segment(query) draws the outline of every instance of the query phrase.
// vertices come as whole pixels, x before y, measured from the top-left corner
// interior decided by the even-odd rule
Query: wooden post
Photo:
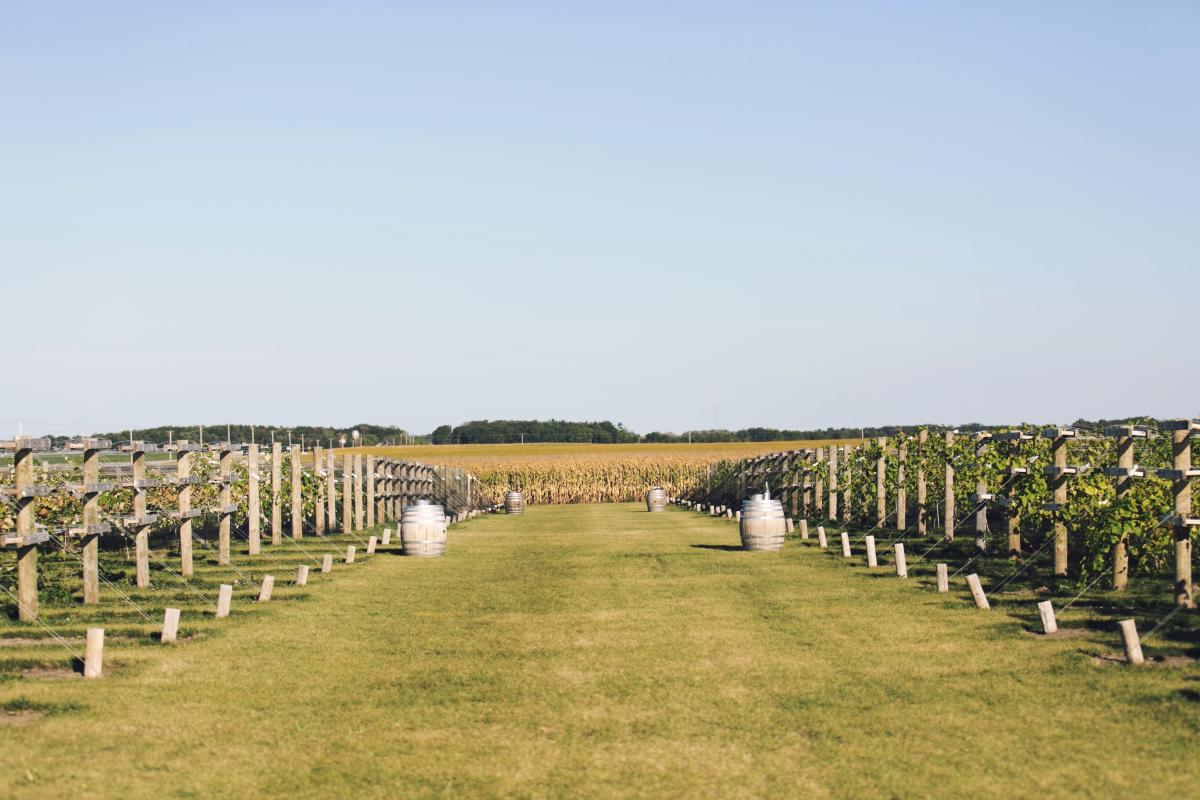
[[[83,670],[83,678],[88,679],[97,679],[102,677],[103,671],[104,628],[87,628],[85,638],[85,654]]]
[[[368,454],[365,459],[366,491],[366,527],[370,529],[375,527],[376,510],[375,506],[376,500],[376,465],[374,456]]]
[[[38,548],[32,541],[36,538],[35,501],[33,475],[33,459],[32,440],[27,437],[17,437],[14,446],[14,472],[16,492],[16,515],[15,532],[19,538],[17,546],[18,620],[25,622],[37,622],[39,611],[39,601],[37,589],[38,575]]]
[[[337,528],[336,503],[336,457],[332,447],[327,457],[326,472],[326,514],[328,522],[328,532],[333,533]]]
[[[806,540],[809,538],[809,532],[808,523],[807,519],[802,518],[799,522],[800,530],[800,535],[801,539]]]
[[[918,431],[918,460],[917,483],[917,535],[924,537],[927,533],[927,484],[925,466],[926,446],[928,439],[928,432],[925,428]]]
[[[791,517],[785,517],[785,525],[786,533],[794,533],[794,525]]]
[[[1044,634],[1052,634],[1057,632],[1058,628],[1052,602],[1051,600],[1038,602],[1037,606]]]
[[[321,496],[320,485],[319,478],[323,475],[322,462],[322,449],[319,445],[315,445],[313,452],[313,469],[314,477],[318,479],[317,484],[317,492],[314,502],[314,530],[316,535],[323,536],[325,532],[325,505]]]
[[[258,462],[258,447],[256,443],[252,443],[248,445],[247,460],[247,472],[248,476],[247,491],[248,512],[247,516],[248,548],[249,555],[257,555],[261,553],[260,508]]]
[[[218,529],[218,564],[227,565],[231,563],[230,551],[233,511],[234,507],[232,503],[232,465],[233,455],[231,443],[225,442],[220,445],[219,468],[220,491],[219,498],[220,511]]]
[[[272,544],[277,546],[282,544],[281,476],[282,446],[281,442],[272,442],[272,464],[271,487],[272,493],[271,516],[271,530]]]
[[[837,520],[838,492],[838,448],[831,445],[829,448],[829,466],[828,517],[831,520]]]
[[[389,546],[391,537],[392,533],[392,530],[388,528],[384,528],[382,532],[382,536],[381,543],[384,546]]]
[[[954,470],[952,452],[955,436],[953,431],[946,431],[944,435],[947,452],[945,466],[945,492],[944,497],[945,537],[947,541],[953,541],[955,533],[955,519]]]
[[[938,563],[936,566],[936,571],[937,591],[940,593],[948,592],[948,566],[944,563]]]
[[[83,459],[83,481],[82,550],[82,567],[83,599],[84,605],[96,604],[100,602],[98,551],[100,528],[99,501],[100,457],[99,443],[92,439],[85,440]]]
[[[348,545],[345,558],[345,564],[353,564],[354,562],[356,549],[355,545]]]
[[[179,541],[181,572],[182,577],[191,577],[193,573],[193,544],[191,462],[189,443],[186,439],[177,441],[176,463],[177,489],[177,508],[179,516]]]
[[[818,475],[814,483],[814,506],[818,519],[822,518],[824,510],[824,494],[825,490],[824,485],[824,480]],[[825,459],[825,448],[816,448],[814,462],[814,466],[819,466]]]
[[[1191,422],[1185,419],[1176,423],[1172,432],[1172,446],[1174,478],[1172,484],[1174,503],[1175,597],[1177,605],[1194,608],[1195,604],[1193,590],[1189,520],[1192,516],[1191,457]],[[1134,624],[1130,621],[1131,630]]]
[[[324,554],[323,556],[321,570],[322,573],[329,573],[332,571],[333,561],[333,556],[330,554]]]
[[[827,548],[827,543],[826,534],[823,526],[819,525],[817,529],[818,543],[820,548]]]
[[[291,445],[289,452],[290,457],[291,493],[290,513],[291,517],[291,536],[294,540],[303,539],[302,472],[301,468],[300,449],[299,445]]]
[[[1127,426],[1123,435],[1117,436],[1117,468],[1124,471],[1123,475],[1118,476],[1116,483],[1116,495],[1119,504],[1132,488],[1133,478],[1130,474],[1134,466],[1134,443],[1132,426]],[[1126,590],[1128,581],[1128,533],[1122,532],[1114,546],[1112,589],[1119,591]]]
[[[850,525],[853,511],[852,499],[853,477],[853,461],[856,455],[857,448],[846,446],[843,451],[842,466],[842,478],[839,482],[842,489],[842,495],[840,509],[841,517],[844,524]]]
[[[866,551],[866,559],[868,567],[877,567],[878,565],[875,543],[875,539],[873,535],[868,535],[865,537]]]
[[[842,554],[844,558],[850,558],[852,554],[848,531],[843,530],[840,534]]]
[[[376,550],[377,541],[377,537],[371,535],[368,540],[366,552],[368,554],[374,554]]]
[[[218,618],[228,617],[231,609],[232,595],[233,585],[225,584],[220,584],[219,589],[216,614],[214,615]]]
[[[309,571],[309,567],[306,565],[299,565],[297,569],[297,574],[295,580],[296,586],[302,587],[307,585]]]
[[[365,518],[364,511],[364,491],[363,460],[361,454],[355,454],[353,461],[353,480],[354,520],[354,530],[363,530]]]
[[[897,576],[901,578],[907,578],[908,575],[907,570],[905,550],[903,543],[896,543],[894,547],[895,551],[895,566]]]
[[[897,471],[896,530],[901,531],[906,530],[907,514],[906,473],[907,451],[908,444],[902,431],[897,456]]]
[[[1126,619],[1118,622],[1120,629],[1127,660],[1132,665],[1140,665],[1144,663],[1144,658],[1136,626],[1135,619]]]
[[[273,591],[274,579],[273,575],[264,575],[260,587],[260,593],[257,601],[261,603],[270,601]]]
[[[886,518],[886,451],[887,441],[886,437],[879,437],[877,443],[881,449],[881,453],[877,460],[876,467],[876,498],[877,528],[883,529]]]
[[[134,488],[133,507],[133,523],[135,531],[135,558],[136,564],[135,583],[138,588],[146,588],[150,586],[149,562],[149,535],[150,527],[147,509],[147,491],[144,485],[146,478],[144,444],[135,441],[132,456],[132,476]]]
[[[974,544],[977,551],[987,553],[987,537],[990,531],[988,524],[988,502],[986,498],[988,487],[981,473],[976,482],[975,540]],[[977,462],[984,463],[990,435],[981,433],[976,441],[975,456]]]
[[[1053,501],[1057,507],[1054,511],[1054,575],[1065,577],[1068,573],[1068,534],[1062,517],[1063,509],[1067,502],[1067,475],[1065,471],[1067,464],[1067,437],[1056,435],[1052,443],[1053,464],[1058,470],[1052,479]]]
[[[990,605],[981,585],[978,574],[973,573],[965,577],[971,594],[977,608],[982,609],[989,609]]]
[[[180,617],[180,610],[173,608],[166,608],[160,638],[160,643],[174,643],[177,639]]]
[[[353,529],[352,517],[353,505],[353,457],[347,453],[343,458],[342,487],[342,518],[341,533],[350,533]]]

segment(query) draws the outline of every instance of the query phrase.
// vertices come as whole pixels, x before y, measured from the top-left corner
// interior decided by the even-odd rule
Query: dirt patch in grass
[[[33,709],[24,709],[17,711],[6,711],[0,712],[0,727],[21,727],[39,719],[45,715],[44,712]]]
[[[63,667],[29,667],[21,670],[20,675],[25,678],[45,680],[56,680],[79,679],[83,678],[81,674],[71,669]]]
[[[1148,666],[1172,668],[1187,667],[1195,664],[1198,660],[1189,656],[1175,655],[1168,656],[1147,656],[1142,666]],[[1092,654],[1092,663],[1099,665],[1107,665],[1111,664],[1128,665],[1128,662],[1124,654],[1110,653],[1103,654]]]
[[[1035,638],[1051,640],[1056,639],[1068,639],[1082,637],[1092,632],[1087,629],[1079,628],[1060,628],[1057,632],[1049,634],[1040,631],[1030,630],[1025,630],[1026,634]]]

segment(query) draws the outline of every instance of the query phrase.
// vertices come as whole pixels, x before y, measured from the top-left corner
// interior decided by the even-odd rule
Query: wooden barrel
[[[447,522],[443,506],[432,504],[429,500],[420,499],[415,504],[403,507],[400,526],[401,540],[404,555],[409,556],[435,557],[445,555]]]
[[[504,506],[507,514],[522,514],[525,509],[525,505],[522,493],[517,491],[510,491],[506,493]]]
[[[750,551],[778,551],[783,549],[786,526],[783,508],[779,500],[766,498],[761,495],[756,496],[743,502],[740,520],[740,532],[743,549]]]
[[[665,492],[661,487],[652,487],[647,493],[646,498],[647,510],[650,512],[661,512],[666,510],[667,504],[667,500]]]

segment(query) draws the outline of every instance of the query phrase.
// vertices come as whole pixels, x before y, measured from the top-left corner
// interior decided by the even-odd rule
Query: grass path
[[[739,552],[734,524],[678,511],[652,516],[633,505],[533,507],[525,517],[484,517],[454,528],[446,559],[420,560],[380,556],[361,566],[343,567],[307,595],[272,604],[204,639],[162,649],[101,681],[24,681],[21,696],[68,709],[19,727],[0,726],[0,796],[212,797],[217,796],[806,796],[1186,796],[1195,791],[1200,743],[1200,671],[1195,667],[1133,669],[1095,662],[1076,639],[1036,640],[1002,611],[975,612],[959,586],[948,596],[856,567],[794,541],[782,555]]]

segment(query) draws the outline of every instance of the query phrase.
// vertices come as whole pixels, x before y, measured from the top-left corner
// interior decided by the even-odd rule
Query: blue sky
[[[640,431],[759,425],[794,427],[1198,414],[1196,221],[1200,218],[1200,5],[1193,3],[32,3],[0,5],[0,251],[11,359],[1,375],[0,430],[76,431],[171,423],[398,424],[418,432],[475,418],[613,419]]]

